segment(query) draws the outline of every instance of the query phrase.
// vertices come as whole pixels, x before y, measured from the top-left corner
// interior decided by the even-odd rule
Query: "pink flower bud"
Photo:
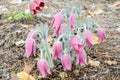
[[[47,61],[42,59],[38,61],[37,65],[38,69],[42,75],[43,79],[44,78],[48,75],[46,74],[51,74],[50,69],[50,67]]]
[[[54,32],[54,36],[56,33],[59,37],[62,33],[63,31],[63,24],[61,24],[60,27],[55,29]]]
[[[74,49],[75,50],[77,51],[78,50],[82,47],[83,47],[83,45],[80,41],[80,37],[78,36],[76,36],[70,40],[70,44]]]
[[[92,46],[93,44],[93,39],[92,34],[90,30],[85,30],[84,33],[85,39],[87,46]]]
[[[53,52],[52,56],[54,59],[59,58],[60,59],[62,55],[63,47],[62,43],[60,41],[56,41],[53,45]]]
[[[63,25],[62,26],[63,19],[63,15],[60,13],[58,13],[58,15],[57,13],[52,21],[52,26],[54,29],[54,34],[60,35],[58,34],[61,32]]]
[[[71,13],[69,19],[69,24],[71,28],[74,28],[75,26],[75,18],[76,18],[74,13]]]
[[[87,61],[87,57],[83,47],[84,47],[82,43],[80,41],[80,37],[78,36],[76,36],[70,40],[70,45],[74,48],[76,55],[76,64],[80,64],[82,67],[82,65],[87,63],[86,59]]]
[[[35,3],[31,3],[30,5],[30,9],[34,15],[35,14],[37,13],[36,10],[37,9],[39,8],[37,4]]]
[[[25,43],[25,47],[26,53],[25,55],[28,57],[33,56],[31,55],[35,55],[36,48],[36,44],[35,40],[31,38],[27,38]]]
[[[61,13],[57,13],[52,21],[52,26],[53,28],[58,27],[62,24],[63,19],[63,15]]]
[[[80,64],[82,66],[86,64],[87,64],[87,56],[85,52],[84,48],[80,48],[79,51],[75,51],[76,53],[76,64]]]
[[[104,42],[106,40],[106,36],[105,29],[103,28],[99,28],[97,31],[98,39],[102,42]]]
[[[64,70],[71,70],[72,66],[72,63],[71,56],[67,54],[66,54],[64,55],[63,55],[61,59]]]
[[[37,33],[34,31],[30,31],[27,36],[27,38],[31,38],[35,39],[37,37]]]
[[[44,7],[45,3],[44,4],[44,0],[34,0],[34,2],[38,5],[40,6],[38,7]]]

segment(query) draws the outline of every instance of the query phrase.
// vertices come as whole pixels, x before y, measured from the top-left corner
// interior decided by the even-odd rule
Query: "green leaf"
[[[23,18],[25,18],[24,12],[21,12],[17,14],[12,18],[15,20],[19,20]]]
[[[26,13],[28,14],[24,14],[24,15],[27,21],[28,20],[32,20],[33,18],[33,14],[31,13]]]
[[[74,65],[76,61],[75,60],[75,53],[73,49],[71,55],[72,53],[72,61]]]
[[[78,16],[78,20],[80,23],[80,16]]]
[[[3,16],[6,20],[7,18],[8,20],[9,16],[8,14],[4,14]]]

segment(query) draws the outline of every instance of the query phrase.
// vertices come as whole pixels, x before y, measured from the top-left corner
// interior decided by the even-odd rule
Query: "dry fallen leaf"
[[[53,40],[54,39],[50,36],[48,36],[47,40],[49,41],[47,42],[52,42]]]
[[[109,65],[114,65],[118,63],[116,61],[112,61],[108,60],[108,62],[106,59],[105,63],[107,63]]]
[[[34,66],[35,65],[27,65],[23,68],[23,72],[25,72],[30,73],[32,70]]]
[[[102,9],[99,8],[95,10],[94,13],[96,15],[100,14],[104,12]]]
[[[114,7],[120,7],[120,1],[118,1],[116,2],[111,6]]]
[[[109,8],[112,10],[119,9],[120,7],[120,1],[116,1],[114,4],[110,5],[108,5],[108,9]]]
[[[37,80],[29,74],[25,72],[19,72],[21,73],[17,73],[17,77],[18,76],[20,80]]]
[[[21,40],[16,42],[15,41],[16,46],[23,46],[25,43],[25,41]]]
[[[62,72],[59,74],[62,79],[63,80],[64,80],[65,77],[68,77],[67,73],[63,72]]]
[[[17,4],[19,2],[15,0],[8,0],[9,3],[13,4]]]
[[[100,66],[100,62],[99,61],[95,61],[90,59],[88,60],[88,64],[92,65],[90,66],[99,67]]]
[[[37,80],[38,80],[44,77],[40,76],[37,76]]]
[[[96,34],[93,34],[93,41],[94,45],[99,44],[100,44],[100,40],[99,42],[98,37]]]
[[[12,76],[10,80],[20,80],[18,76],[16,75],[14,76]]]

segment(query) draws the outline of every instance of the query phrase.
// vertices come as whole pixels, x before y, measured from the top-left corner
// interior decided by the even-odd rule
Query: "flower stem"
[[[48,47],[47,40],[45,40],[46,52],[47,53],[46,56],[47,54],[46,58],[51,68],[55,67],[54,66],[53,61],[51,57],[50,52]]]

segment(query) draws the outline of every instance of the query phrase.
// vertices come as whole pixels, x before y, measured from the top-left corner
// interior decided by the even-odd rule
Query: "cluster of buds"
[[[84,46],[88,46],[89,47],[94,45],[93,41],[94,41],[92,33],[90,29],[85,28],[85,29],[80,35],[80,27],[78,27],[74,24],[76,24],[76,20],[77,16],[73,13],[70,14],[68,20],[69,20],[68,23],[69,27],[64,25],[64,15],[63,17],[62,13],[57,13],[59,14],[56,14],[52,21],[52,23],[51,25],[54,31],[53,35],[55,35],[57,36],[54,43],[53,42],[52,52],[50,52],[47,40],[47,36],[49,28],[47,24],[43,25],[42,23],[39,27],[39,28],[37,27],[35,31],[33,31],[29,32],[26,41],[26,47],[25,45],[26,52],[26,56],[29,57],[33,55],[35,55],[36,47],[35,37],[36,39],[37,35],[39,35],[41,39],[41,44],[40,42],[39,48],[41,52],[41,57],[37,64],[39,70],[41,75],[45,78],[48,75],[46,74],[51,74],[50,69],[54,67],[53,63],[53,59],[57,59],[61,60],[64,71],[67,70],[71,70],[72,68],[72,63],[73,65],[75,61],[76,63],[76,65],[80,65],[82,66],[87,64],[87,55],[84,49]],[[104,42],[106,38],[105,29],[103,28],[98,28],[97,31],[97,33],[99,41]],[[39,3],[39,6],[43,6],[44,2],[39,2],[43,0],[35,0],[34,3],[36,4],[36,1],[38,1],[37,3]],[[77,34],[74,34],[73,32],[74,28],[77,32]],[[36,8],[34,9],[39,9],[37,8]]]
[[[71,70],[72,66],[72,58],[74,54],[76,58],[73,59],[76,59],[76,64],[80,64],[82,66],[86,64],[87,64],[87,55],[84,49],[84,46],[88,46],[89,47],[94,45],[94,42],[93,35],[90,29],[85,28],[85,29],[82,34],[82,31],[80,35],[80,27],[76,26],[75,25],[76,20],[77,16],[73,13],[70,14],[68,19],[69,21],[69,27],[65,28],[64,23],[64,15],[63,17],[62,13],[58,13],[58,15],[57,13],[52,21],[52,27],[54,30],[54,31],[53,35],[57,35],[58,37],[58,38],[62,36],[62,40],[64,41],[59,42],[61,41],[56,41],[53,45],[53,54],[52,54],[54,59],[58,58],[59,59],[61,60],[64,70]],[[97,31],[98,38],[100,42],[104,42],[106,38],[105,29],[103,28],[98,28]],[[73,31],[74,28],[77,32],[76,36],[73,32],[73,34],[69,33]],[[72,50],[74,50],[73,54],[72,52],[71,54]],[[64,48],[63,50],[63,45],[64,47]],[[67,43],[67,46],[65,46],[66,45]],[[85,45],[84,43],[85,41]]]
[[[44,0],[34,0],[34,2],[29,5],[31,6],[29,6],[32,13],[35,14],[36,14],[38,9],[38,11],[42,11],[44,6],[45,6]]]

